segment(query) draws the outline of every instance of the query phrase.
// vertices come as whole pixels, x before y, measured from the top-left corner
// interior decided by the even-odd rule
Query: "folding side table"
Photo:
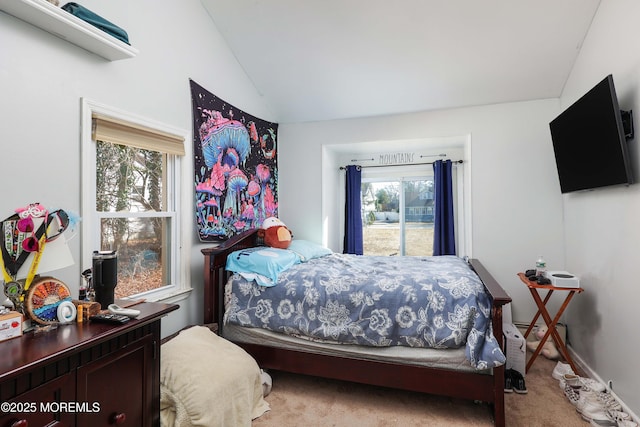
[[[551,336],[563,358],[569,363],[574,372],[578,372],[574,363],[570,356],[564,343],[561,339],[557,330],[556,326],[561,316],[575,294],[583,292],[585,289],[579,288],[556,287],[551,285],[541,285],[534,281],[528,280],[524,273],[517,273],[521,280],[528,288],[538,308],[537,312],[524,335],[525,339],[528,337],[539,317],[542,316],[548,329],[544,336],[540,341],[537,348],[528,362],[525,371],[527,372],[541,351],[547,339]],[[567,292],[567,296],[553,319],[547,310],[546,305],[555,291],[560,291]],[[539,293],[542,290],[547,290],[546,295],[542,301]]]

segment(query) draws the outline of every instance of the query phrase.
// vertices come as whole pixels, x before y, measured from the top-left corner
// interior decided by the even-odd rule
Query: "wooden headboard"
[[[202,249],[201,251],[205,257],[204,268],[204,324],[218,322],[221,316],[224,312],[223,308],[224,300],[224,285],[231,274],[225,271],[226,259],[231,252],[257,246],[262,244],[257,235],[258,229],[252,229],[241,233],[231,238],[218,246],[209,248]],[[219,324],[219,332],[221,329]]]

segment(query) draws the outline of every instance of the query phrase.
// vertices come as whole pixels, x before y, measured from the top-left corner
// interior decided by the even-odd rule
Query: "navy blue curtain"
[[[360,166],[352,165],[346,166],[346,188],[345,219],[344,253],[362,255],[363,251],[362,218],[361,217],[361,170]]]
[[[451,160],[443,161],[439,160],[433,163],[434,173],[435,199],[434,241],[433,255],[456,255],[454,228],[453,197],[452,180],[452,164]]]

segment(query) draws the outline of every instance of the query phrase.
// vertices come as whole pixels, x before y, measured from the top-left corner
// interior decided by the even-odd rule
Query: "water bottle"
[[[536,263],[536,276],[541,277],[547,277],[545,276],[546,270],[546,263],[542,255],[540,255],[537,260]]]

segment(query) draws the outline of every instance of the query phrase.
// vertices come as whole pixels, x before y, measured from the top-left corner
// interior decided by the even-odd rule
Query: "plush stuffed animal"
[[[261,228],[258,232],[258,236],[264,239],[264,244],[271,247],[283,249],[288,248],[293,237],[291,232],[281,220],[275,217],[269,217],[264,220]]]
[[[560,354],[555,345],[551,336],[549,336],[547,340],[544,344],[542,348],[540,353],[547,358],[552,360],[556,360],[560,358]],[[541,340],[549,329],[545,326],[539,326],[534,332],[535,337],[539,340],[535,341],[527,341],[527,347],[531,352],[535,352]]]

